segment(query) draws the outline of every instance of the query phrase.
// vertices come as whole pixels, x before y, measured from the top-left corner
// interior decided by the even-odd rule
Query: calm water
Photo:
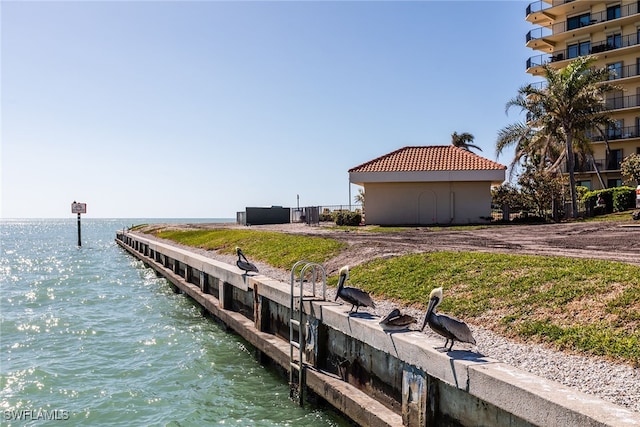
[[[168,220],[82,219],[82,248],[77,248],[77,221],[72,218],[47,220],[3,220],[1,224],[0,282],[1,288],[0,395],[1,425],[201,426],[218,424],[244,426],[336,426],[348,424],[332,411],[299,407],[289,399],[288,385],[281,375],[257,363],[251,346],[238,337],[226,332],[215,322],[202,316],[199,308],[186,297],[173,293],[168,283],[128,255],[114,243],[115,232],[133,224],[163,222]]]

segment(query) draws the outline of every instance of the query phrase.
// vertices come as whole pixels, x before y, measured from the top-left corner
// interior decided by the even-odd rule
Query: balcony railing
[[[529,4],[526,9],[526,16],[530,15],[532,13],[538,12],[547,9],[552,6],[542,1],[536,1]]]
[[[529,58],[526,63],[527,69],[533,67],[540,66],[552,62],[561,61],[567,59],[573,59],[583,55],[574,55],[573,50],[568,48],[566,49],[557,51],[552,54],[543,54],[534,56]],[[621,37],[620,42],[616,44],[609,44],[606,40],[590,44],[589,54],[593,54],[612,50],[619,49],[638,44],[638,33],[626,35]]]
[[[553,7],[567,3],[568,3],[574,0],[554,0],[550,6],[547,2],[541,1],[536,1],[529,4],[526,9],[526,16],[532,13],[538,12]]]
[[[607,10],[595,13],[591,13],[588,20],[586,19],[578,23],[577,26],[570,27],[569,21],[565,21],[553,24],[552,29],[554,34],[560,33],[573,30],[579,28],[592,25],[603,22],[611,21],[633,15],[638,13],[638,3],[631,3],[624,6],[620,7],[620,13],[616,16],[609,17]]]
[[[605,103],[606,109],[611,110],[629,108],[640,107],[640,96],[637,94],[633,94],[635,95],[621,96],[606,97]]]
[[[526,41],[527,43],[532,40],[535,40],[550,36],[552,35],[552,31],[550,29],[543,27],[538,27],[533,29],[526,34]]]
[[[612,68],[611,71],[614,71],[610,75],[609,80],[616,80],[624,78],[632,77],[640,75],[637,62],[633,64],[629,65],[618,68]]]
[[[576,161],[574,168],[574,172],[583,172],[581,173],[595,172],[596,170],[595,164],[598,168],[598,171],[602,172],[607,171],[619,171],[621,162],[618,158],[612,156],[612,158],[607,161],[607,159],[590,159],[583,161]],[[562,173],[568,173],[567,165],[565,164],[562,168]]]
[[[633,77],[640,76],[640,68],[637,63],[632,64],[618,68],[612,69],[610,74],[609,81],[614,80]],[[546,85],[546,81],[538,81],[530,84],[531,86],[539,90],[545,89]]]
[[[612,129],[606,130],[606,136],[608,141],[618,140],[623,139],[635,138],[640,137],[638,126],[628,126],[619,128]],[[592,141],[603,141],[604,137],[597,131],[591,131],[587,133],[587,137]]]

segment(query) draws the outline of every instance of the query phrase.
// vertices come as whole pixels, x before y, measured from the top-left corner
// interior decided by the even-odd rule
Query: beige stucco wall
[[[491,203],[490,182],[456,182],[414,183],[365,183],[365,220],[367,224],[392,225],[466,224],[483,222],[482,217],[488,217],[491,213]]]

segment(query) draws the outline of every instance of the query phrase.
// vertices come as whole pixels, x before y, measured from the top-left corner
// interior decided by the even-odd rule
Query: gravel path
[[[640,413],[640,368],[634,368],[628,365],[615,363],[596,357],[588,357],[559,352],[537,344],[525,344],[516,342],[476,325],[469,325],[478,344],[474,346],[456,343],[456,348],[466,348],[534,374],[579,390]],[[617,256],[614,250],[608,251],[597,248],[598,255],[592,258],[611,259],[640,265],[640,229],[634,229],[630,237],[626,231],[623,237],[630,239],[621,255]],[[529,230],[537,239],[525,240],[509,231],[504,231],[510,242],[495,243],[494,251],[515,252],[511,246],[525,242],[538,246],[538,252],[553,251],[556,255],[561,244],[549,245],[541,244],[540,231],[533,228]],[[426,250],[423,246],[407,240],[406,236],[398,239],[393,249],[381,243],[375,252],[378,256],[393,255]],[[286,283],[290,281],[290,271],[278,269],[253,260],[263,275]],[[376,309],[368,311],[382,318],[396,306],[392,302],[376,299]],[[189,247],[188,249],[230,264],[234,264],[237,257]],[[288,224],[285,231],[316,234],[336,234],[319,228],[315,230],[298,224]],[[353,247],[348,253],[363,253],[363,249],[376,247],[376,243],[371,241],[371,233],[358,233],[369,234],[369,243],[362,243],[348,235]],[[477,250],[487,249],[487,238],[495,239],[497,233],[493,230],[483,238],[481,233],[473,232],[473,237],[478,242]],[[339,267],[345,264],[357,265],[358,259],[347,262],[342,258],[329,263],[326,274],[336,274]],[[609,226],[585,226],[581,224],[572,224],[583,226],[581,234],[593,232],[600,236],[604,227],[614,234],[620,231]],[[571,243],[572,248],[565,255],[589,258],[588,250],[577,243]],[[415,317],[421,326],[424,313],[410,307],[399,307],[406,313]],[[567,236],[567,229],[557,227],[555,234],[546,229],[547,239],[559,240],[559,236]],[[439,248],[461,246],[449,241],[444,234],[438,234]],[[333,300],[336,290],[332,287],[327,287],[327,297]],[[473,246],[468,237],[462,236],[466,250]],[[423,333],[441,339],[427,327]],[[386,243],[394,238],[386,235],[381,237]],[[533,253],[535,249],[522,248],[524,253]],[[427,242],[428,250],[434,250],[433,243]],[[264,227],[283,231],[282,227]],[[572,232],[576,234],[576,227],[571,227]],[[201,224],[193,227],[201,228]],[[152,237],[145,233],[146,238]],[[589,246],[587,241],[583,246]]]

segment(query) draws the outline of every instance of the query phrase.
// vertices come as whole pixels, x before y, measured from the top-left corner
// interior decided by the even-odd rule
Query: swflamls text
[[[18,410],[3,410],[3,419],[6,421],[32,421],[69,420],[69,411],[54,409],[56,410],[34,409],[22,409]]]

